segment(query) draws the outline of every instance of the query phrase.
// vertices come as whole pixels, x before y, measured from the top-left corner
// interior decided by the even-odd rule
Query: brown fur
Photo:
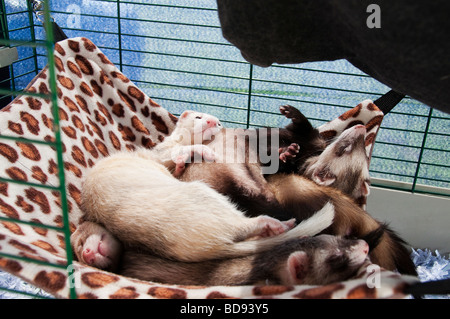
[[[241,144],[238,142],[245,140],[237,138],[244,135],[247,130],[222,129],[208,145],[219,157],[214,163],[202,162],[197,162],[186,166],[185,170],[179,179],[186,182],[200,180],[205,183],[218,192],[230,198],[232,202],[249,215],[262,214],[270,215],[276,213],[279,219],[283,220],[283,216],[289,216],[293,215],[285,211],[275,198],[267,183],[262,172],[261,165],[259,161],[251,163],[246,159],[253,158],[258,159],[256,146],[252,143]],[[235,159],[239,156],[232,156],[241,153],[246,160],[239,162]],[[234,143],[229,142],[234,139]]]
[[[97,268],[108,270],[133,278],[169,284],[200,285],[235,285],[258,284],[281,284],[285,285],[302,284],[321,285],[348,279],[354,275],[366,261],[368,249],[368,244],[361,240],[351,240],[339,237],[327,235],[321,235],[313,237],[305,237],[288,240],[279,244],[272,249],[243,257],[224,259],[216,259],[199,262],[186,262],[170,260],[141,250],[136,250],[124,247],[116,237],[105,228],[95,223],[87,221],[80,225],[71,237],[71,243],[76,259],[81,262]]]
[[[296,218],[300,220],[308,217],[314,214],[315,207],[320,207],[326,202],[331,201],[335,207],[335,218],[333,224],[324,232],[336,235],[347,236],[358,238],[363,238],[368,234],[381,228],[384,232],[377,245],[370,253],[371,260],[384,268],[391,270],[397,269],[403,273],[416,275],[416,273],[414,265],[409,257],[409,253],[402,240],[391,230],[387,226],[376,220],[352,201],[353,200],[335,188],[318,185],[306,178],[293,174],[278,174],[267,177],[267,179],[278,201],[289,210],[294,212]]]
[[[185,161],[191,159],[191,155],[196,152],[204,155],[206,146],[198,143],[208,141],[212,134],[219,130],[220,124],[219,120],[213,116],[198,112],[186,111],[181,116],[173,133],[153,149],[139,149],[134,152],[123,151],[101,159],[85,176],[81,193],[81,205],[86,220],[103,225],[113,234],[126,245],[147,250],[164,257],[185,261],[200,261],[217,258],[242,256],[268,249],[288,239],[317,234],[332,223],[334,212],[332,205],[326,205],[310,220],[305,220],[293,228],[295,223],[293,219],[284,222],[262,214],[249,218],[223,195],[217,192],[201,181],[182,182],[171,175],[166,166],[175,161],[175,173],[180,174],[184,169]]]
[[[280,170],[297,174],[303,171],[316,183],[299,175],[279,174],[263,176],[259,163],[198,163],[188,166],[181,179],[185,181],[201,180],[220,193],[228,197],[249,216],[257,216],[262,213],[280,219],[287,219],[293,217],[300,221],[311,216],[330,199],[340,207],[332,226],[328,231],[332,234],[365,238],[374,232],[382,233],[377,249],[375,243],[370,243],[374,249],[369,255],[382,266],[391,270],[397,269],[408,274],[416,274],[415,268],[404,245],[404,241],[384,224],[377,221],[359,206],[358,198],[368,194],[368,159],[365,152],[362,128],[354,127],[343,133],[326,148],[318,132],[298,110],[290,106],[284,106],[280,108],[283,114],[292,119],[292,123],[280,131],[278,136],[270,135],[270,139],[279,138],[282,150],[297,141],[300,146],[299,153],[281,164]],[[226,135],[217,135],[215,141],[208,145],[213,147],[217,142],[226,146]],[[254,148],[245,148],[246,153],[255,152]],[[333,185],[329,187],[323,185]]]
[[[197,263],[176,262],[150,255],[131,251],[124,252],[123,265],[119,272],[123,275],[145,280],[169,284],[198,285],[239,285],[272,284],[293,285],[291,284],[322,285],[345,280],[353,276],[366,260],[367,254],[367,244],[360,240],[350,240],[328,235],[321,235],[314,237],[308,237],[290,240],[279,245],[268,251],[240,258],[213,260]]]

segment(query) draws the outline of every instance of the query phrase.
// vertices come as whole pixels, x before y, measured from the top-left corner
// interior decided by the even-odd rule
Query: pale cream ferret
[[[220,194],[201,181],[183,182],[174,177],[166,166],[174,166],[174,175],[183,171],[185,162],[195,153],[213,159],[214,155],[206,145],[192,143],[207,142],[222,126],[216,117],[202,113],[186,111],[180,117],[173,133],[152,150],[143,149],[133,152],[120,152],[100,160],[86,175],[82,189],[82,208],[85,214],[85,219],[103,225],[126,246],[147,250],[166,258],[182,261],[200,261],[218,258],[243,256],[269,249],[289,239],[314,235],[331,225],[334,217],[334,207],[328,202],[311,218],[305,220],[294,228],[294,219],[282,222],[269,216],[247,217],[225,196]]]

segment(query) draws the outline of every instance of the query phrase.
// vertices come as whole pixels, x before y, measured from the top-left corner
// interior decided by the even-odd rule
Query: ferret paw
[[[175,169],[173,173],[174,178],[175,177],[178,177],[182,175],[185,170],[186,166],[186,162],[191,158],[190,154],[185,153],[180,155],[175,159]]]
[[[114,238],[108,234],[102,234],[101,236],[95,235],[88,237],[82,249],[82,259],[86,264],[102,269],[111,269],[115,268],[117,264],[121,254],[121,244]]]
[[[287,118],[292,119],[296,119],[300,113],[297,109],[290,105],[282,105],[284,106],[280,106],[280,112]]]
[[[186,163],[197,163],[203,161],[212,162],[216,159],[216,155],[212,149],[205,145],[193,145],[191,146],[183,147],[176,156],[174,160],[175,165],[175,169],[172,176],[178,177],[182,175],[186,168]]]
[[[288,221],[282,222],[274,218],[267,216],[260,216],[258,221],[260,228],[256,236],[260,238],[276,236],[281,234],[293,228],[295,224],[295,218]]]
[[[296,219],[294,218],[291,219],[286,221],[282,221],[282,223],[286,225],[288,228],[288,230],[293,229],[296,224]]]
[[[195,145],[193,151],[193,152],[199,154],[202,158],[204,160],[208,162],[212,162],[216,159],[216,155],[214,151],[212,149],[205,145]]]
[[[279,148],[279,158],[282,162],[286,163],[287,160],[290,160],[296,157],[300,150],[300,146],[296,143],[292,143],[289,147]]]
[[[209,161],[214,161],[216,157],[215,153],[212,149],[205,145],[199,144],[194,145],[186,146],[179,151],[177,156],[175,160],[176,163],[181,163],[183,160],[185,164],[186,163],[201,162],[202,160]]]

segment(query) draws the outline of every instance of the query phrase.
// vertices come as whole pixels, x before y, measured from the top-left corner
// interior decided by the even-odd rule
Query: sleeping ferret
[[[143,149],[132,152],[119,152],[101,160],[86,174],[81,193],[82,208],[85,219],[103,225],[126,246],[145,249],[163,257],[183,261],[200,261],[218,258],[243,256],[269,249],[289,239],[317,234],[332,223],[334,212],[332,205],[326,204],[310,219],[305,220],[293,228],[295,220],[282,221],[259,213],[257,217],[247,217],[225,196],[217,192],[201,181],[184,182],[175,178],[163,164],[174,166],[174,174],[182,172],[186,161],[191,159],[192,154],[200,153],[204,157],[208,147],[199,143],[212,136],[215,130],[220,130],[220,123],[218,119],[210,115],[186,110],[180,117],[172,134],[152,150]],[[214,154],[208,151],[208,157],[214,157]]]
[[[366,129],[364,125],[359,124],[346,129],[328,145],[320,135],[318,130],[312,127],[307,118],[297,109],[289,105],[280,106],[280,112],[293,121],[280,132],[280,166],[279,173],[295,173],[306,177],[321,185],[335,187],[353,199],[357,204],[364,208],[365,199],[369,192],[370,179],[369,170],[369,162],[365,148],[365,137]]]
[[[279,204],[267,184],[265,177],[277,173],[292,173],[301,174],[306,171],[308,177],[313,178],[320,175],[325,162],[329,162],[328,167],[334,168],[340,165],[330,166],[331,160],[334,164],[336,160],[329,151],[336,146],[327,147],[326,142],[303,114],[295,108],[289,105],[280,106],[280,112],[292,121],[285,128],[275,129],[222,129],[216,133],[214,139],[207,145],[214,151],[220,155],[224,153],[223,158],[216,158],[213,164],[198,161],[192,165],[188,165],[184,171],[176,176],[185,181],[202,180],[220,193],[229,197],[240,209],[251,213],[255,211],[269,215],[277,214],[278,218],[286,219],[293,214]],[[359,188],[360,179],[353,179],[349,181],[337,173],[342,173],[342,169],[336,173],[340,177],[335,179],[332,186],[339,188],[343,187],[343,192],[354,187]],[[356,165],[342,160],[337,164],[348,163],[349,169],[356,171],[362,168],[361,175],[366,181],[368,172],[367,165]],[[246,161],[238,161],[235,154],[243,153],[242,158]],[[270,174],[265,173],[267,166],[271,166]],[[316,178],[314,180],[320,184],[325,183]],[[339,143],[344,143],[345,138],[340,138]],[[331,185],[330,180],[326,180],[326,185]],[[347,153],[356,154],[353,150]],[[261,157],[270,159],[264,161]],[[350,138],[345,140],[351,143]],[[339,142],[335,140],[335,146]]]
[[[332,226],[327,231],[328,233],[367,239],[371,248],[370,256],[372,261],[388,269],[392,270],[397,268],[400,272],[413,275],[417,274],[404,240],[385,224],[374,219],[364,210],[366,197],[369,193],[370,178],[369,171],[369,160],[366,153],[365,144],[365,137],[366,129],[364,125],[356,125],[347,129],[336,138],[320,153],[294,165],[295,169],[294,174],[278,174],[266,176],[268,182],[281,205],[287,210],[293,212],[297,220],[310,217],[316,206],[320,207],[321,203],[331,201],[335,206],[336,216]],[[309,127],[305,122],[305,117],[295,108],[284,105],[282,113],[288,112],[288,118],[298,118],[303,127]],[[366,236],[377,229],[384,234],[377,240],[373,241]],[[285,161],[288,163],[296,158],[287,151]],[[317,136],[311,132],[309,135]],[[291,129],[296,127],[291,125]]]
[[[417,274],[404,240],[402,239],[385,224],[376,220],[360,207],[349,197],[338,190],[332,187],[318,185],[312,181],[304,177],[294,174],[276,174],[267,177],[268,182],[279,203],[288,210],[294,212],[293,216],[298,220],[309,218],[314,215],[314,211],[325,203],[329,202],[333,203],[335,210],[335,218],[333,224],[323,232],[325,233],[355,238],[365,239],[369,244],[371,249],[369,254],[371,261],[386,269],[391,270],[397,269],[401,273],[413,275]],[[376,232],[380,232],[382,235],[373,240],[369,236]]]
[[[345,280],[353,277],[365,262],[369,248],[363,240],[352,240],[330,235],[322,235],[292,239],[282,243],[269,250],[246,256],[227,259],[218,259],[199,262],[183,262],[170,260],[146,253],[129,250],[122,251],[120,242],[104,228],[95,223],[84,222],[77,229],[71,238],[75,253],[79,261],[101,269],[111,270],[128,277],[155,282],[169,284],[194,285],[243,285],[270,284],[295,285],[299,284],[310,285],[322,285]]]
[[[312,216],[326,202],[330,200],[335,204],[336,216],[332,226],[328,230],[329,234],[367,239],[372,249],[370,255],[374,262],[385,268],[392,270],[396,269],[407,274],[416,274],[415,268],[410,258],[404,241],[384,224],[374,219],[363,209],[356,204],[358,199],[368,194],[368,160],[365,150],[364,138],[365,126],[357,125],[348,129],[323,150],[319,133],[299,111],[289,106],[282,106],[282,113],[292,119],[292,123],[279,132],[281,171],[294,171],[295,175],[279,173],[263,176],[259,163],[194,163],[187,166],[180,179],[186,181],[202,180],[220,193],[229,196],[233,202],[249,216],[258,216],[262,210],[267,215],[280,219],[288,219],[294,217],[299,221]],[[216,143],[227,145],[226,136],[223,129],[209,145],[213,150]],[[377,230],[384,233],[379,241],[372,241],[366,236]],[[298,175],[302,171],[315,182]],[[299,149],[292,147],[296,141],[300,143]],[[306,154],[315,155],[306,159]],[[250,147],[248,152],[253,151]]]

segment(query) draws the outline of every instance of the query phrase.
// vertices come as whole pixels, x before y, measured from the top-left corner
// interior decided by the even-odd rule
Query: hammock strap
[[[394,90],[390,90],[382,96],[373,102],[384,114],[386,114],[394,108],[405,96],[405,95]]]
[[[446,279],[442,280],[439,280],[426,282],[422,282],[414,284],[410,286],[405,289],[404,293],[413,295],[415,299],[416,298],[420,298],[425,295],[443,295],[450,294],[450,279]]]
[[[44,13],[44,8],[43,1],[31,0],[29,0],[34,13],[38,21],[39,20],[43,25],[45,24]],[[53,30],[54,40],[55,43],[64,40],[68,38],[67,36],[59,26],[54,20],[55,19],[51,18],[51,25]]]

